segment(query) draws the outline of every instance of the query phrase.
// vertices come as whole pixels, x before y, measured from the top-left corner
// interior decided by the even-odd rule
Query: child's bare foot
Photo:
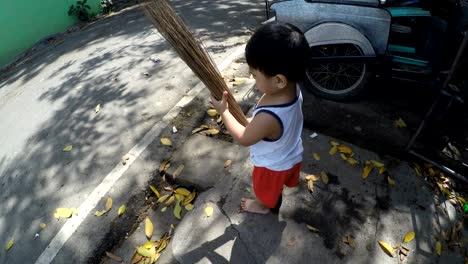
[[[241,201],[241,207],[243,211],[249,212],[253,213],[266,214],[270,212],[270,210],[267,206],[263,205],[260,201],[244,198],[242,198]]]

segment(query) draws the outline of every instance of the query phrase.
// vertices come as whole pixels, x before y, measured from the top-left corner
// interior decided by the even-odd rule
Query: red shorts
[[[299,162],[290,169],[282,171],[275,171],[262,167],[258,167],[254,166],[253,175],[253,186],[254,192],[257,198],[264,204],[270,208],[275,208],[283,189],[283,185],[290,187],[294,187],[298,185],[299,176],[302,162]]]

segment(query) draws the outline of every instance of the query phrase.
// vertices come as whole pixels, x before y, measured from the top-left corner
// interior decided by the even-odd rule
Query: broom
[[[223,91],[229,91],[228,100],[229,110],[239,123],[245,126],[247,125],[247,120],[240,107],[229,90],[222,76],[211,58],[199,42],[195,38],[179,16],[175,12],[166,0],[150,0],[144,7],[145,12],[157,29],[172,46],[178,54],[210,91],[213,96],[219,101],[222,97]]]

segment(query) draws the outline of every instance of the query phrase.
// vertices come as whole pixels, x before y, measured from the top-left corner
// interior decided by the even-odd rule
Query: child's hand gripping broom
[[[168,42],[169,42],[179,55],[211,92],[214,97],[219,100],[222,98],[223,91],[229,91],[228,101],[229,109],[232,114],[242,125],[247,126],[247,121],[240,107],[235,100],[218,70],[209,56],[200,43],[196,40],[182,20],[175,12],[166,0],[150,0],[144,7],[146,13],[155,26]]]

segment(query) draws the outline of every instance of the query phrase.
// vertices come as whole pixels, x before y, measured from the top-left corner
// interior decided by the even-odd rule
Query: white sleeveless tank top
[[[256,107],[253,112],[253,117],[259,113],[268,113],[277,119],[280,123],[282,130],[281,136],[277,140],[263,139],[250,147],[250,157],[253,164],[258,167],[265,167],[271,170],[278,171],[288,170],[303,159],[303,149],[301,135],[303,127],[303,119],[302,106],[303,98],[299,86],[296,86],[296,98],[290,103],[280,105],[264,106]]]

